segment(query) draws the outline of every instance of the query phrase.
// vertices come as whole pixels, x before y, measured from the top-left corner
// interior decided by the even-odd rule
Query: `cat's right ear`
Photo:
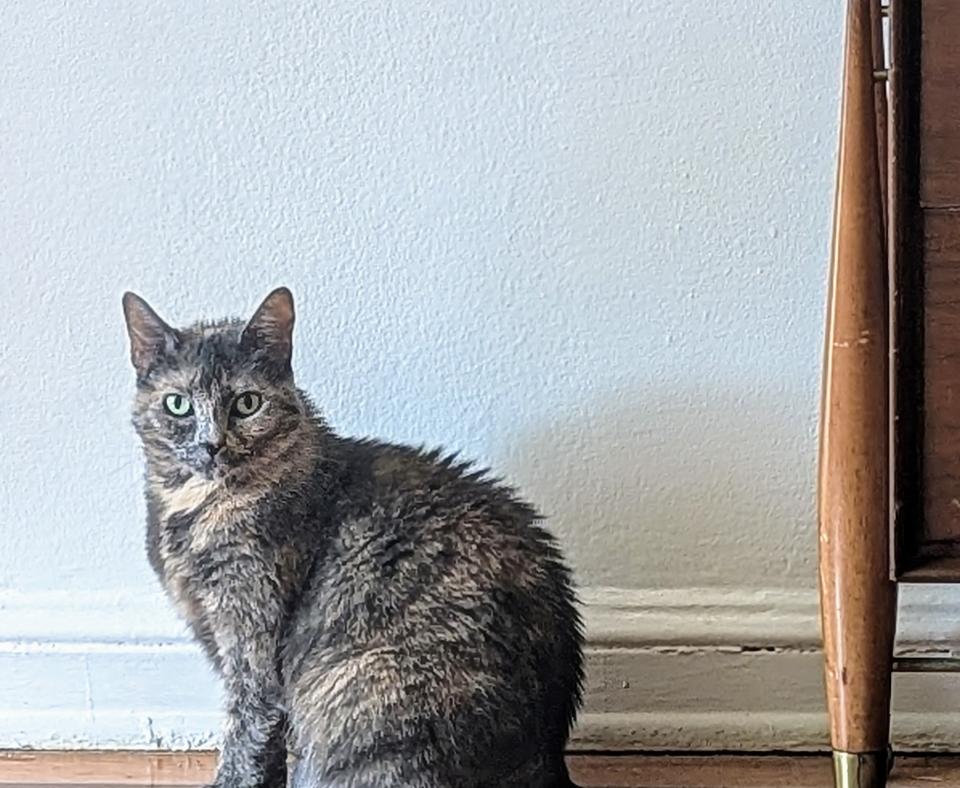
[[[179,342],[179,334],[163,321],[144,299],[131,292],[126,292],[123,297],[123,306],[130,343],[131,360],[139,378],[144,378],[160,357],[173,351]]]
[[[292,335],[295,319],[294,304],[291,292],[284,286],[272,291],[261,304],[242,332],[241,339],[243,346],[262,354],[285,372],[289,373],[292,353]]]

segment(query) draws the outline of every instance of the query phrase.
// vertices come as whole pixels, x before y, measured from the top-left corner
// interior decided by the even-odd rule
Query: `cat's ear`
[[[123,297],[123,306],[130,343],[131,361],[139,377],[144,378],[159,358],[172,352],[178,344],[180,339],[178,332],[165,323],[150,306],[147,302],[132,292],[126,292]]]
[[[244,347],[262,354],[285,371],[290,369],[292,353],[292,336],[295,319],[294,304],[291,292],[286,287],[280,287],[271,292],[260,305],[251,319],[243,330],[241,341]]]

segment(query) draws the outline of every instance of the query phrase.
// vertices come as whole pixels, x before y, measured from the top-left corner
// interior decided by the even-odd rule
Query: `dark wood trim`
[[[921,584],[928,583],[955,583],[960,575],[960,555],[955,551],[944,551],[938,555],[935,549],[925,546],[919,555],[914,558],[914,566],[903,573],[899,578],[900,582]]]
[[[888,224],[887,238],[890,288],[890,313],[891,399],[890,452],[892,469],[890,491],[892,574],[896,579],[909,580],[922,561],[920,551],[924,530],[923,455],[924,351],[924,314],[923,239],[920,185],[921,19],[921,0],[892,0],[890,7],[889,117]]]

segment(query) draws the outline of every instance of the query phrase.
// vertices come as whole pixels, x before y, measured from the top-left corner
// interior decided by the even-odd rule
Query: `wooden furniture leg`
[[[891,581],[889,547],[889,410],[888,303],[881,158],[878,144],[877,117],[883,117],[882,96],[875,89],[873,42],[876,14],[869,0],[850,0],[847,21],[839,158],[829,292],[820,443],[819,502],[820,583],[828,703],[837,788],[877,788],[885,785],[888,768],[889,714],[896,611],[896,584]]]

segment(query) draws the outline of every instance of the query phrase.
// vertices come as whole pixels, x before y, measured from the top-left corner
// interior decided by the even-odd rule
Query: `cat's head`
[[[199,323],[183,329],[171,328],[140,296],[127,292],[122,299],[130,341],[131,359],[138,378],[133,423],[143,443],[150,473],[156,482],[172,486],[194,477],[238,486],[271,480],[285,467],[302,466],[312,423],[309,405],[294,384],[291,362],[294,307],[291,292],[282,287],[269,294],[249,321],[229,320],[212,323]]]

